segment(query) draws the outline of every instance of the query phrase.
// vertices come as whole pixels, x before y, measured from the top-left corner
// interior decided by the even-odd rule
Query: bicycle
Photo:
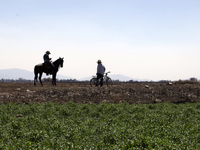
[[[113,84],[112,79],[106,75],[109,75],[107,74],[111,72],[110,71],[106,73],[104,73],[105,75],[101,78],[97,80],[97,76],[93,76],[93,77],[90,81],[90,85],[92,86],[96,86],[100,85],[100,81],[103,77],[103,83],[106,83],[107,86],[112,86]]]

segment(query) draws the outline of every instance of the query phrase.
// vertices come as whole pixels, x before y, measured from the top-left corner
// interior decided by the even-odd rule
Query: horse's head
[[[64,59],[65,58],[60,58],[60,56],[58,60],[57,58],[57,60],[53,62],[54,67],[58,69],[61,67],[63,67]]]
[[[59,64],[61,67],[62,69],[64,61],[64,56],[63,58],[59,58]]]

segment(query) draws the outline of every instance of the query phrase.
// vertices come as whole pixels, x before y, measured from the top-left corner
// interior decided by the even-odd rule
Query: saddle
[[[51,68],[50,64],[45,62],[46,63],[43,63],[44,68],[46,68],[46,75],[50,75],[49,74],[51,75],[52,74],[51,69]]]
[[[47,63],[43,63],[43,65],[46,69],[50,70],[48,69],[51,69],[50,65]]]

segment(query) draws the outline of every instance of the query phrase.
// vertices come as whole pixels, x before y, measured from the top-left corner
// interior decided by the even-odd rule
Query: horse
[[[37,77],[38,79],[38,73],[39,75],[39,80],[42,86],[43,86],[43,84],[41,80],[41,79],[43,72],[48,74],[50,73],[50,69],[49,69],[46,67],[45,67],[44,63],[36,65],[35,64],[34,71],[35,76],[34,79],[34,85],[36,85]],[[58,58],[57,60],[52,63],[54,67],[54,69],[52,73],[52,85],[56,86],[56,75],[60,67],[62,68],[63,67],[64,59],[65,58]]]

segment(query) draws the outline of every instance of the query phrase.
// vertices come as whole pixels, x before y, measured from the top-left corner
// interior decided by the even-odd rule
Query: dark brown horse
[[[34,85],[36,85],[36,83],[38,76],[38,72],[39,74],[39,80],[42,86],[43,86],[43,84],[41,80],[41,79],[43,72],[46,73],[50,74],[50,69],[47,68],[43,65],[45,64],[39,64],[35,66],[34,69],[34,75],[35,73],[34,81]],[[52,75],[52,85],[55,85],[56,87],[56,75],[60,67],[63,67],[64,58],[61,58],[57,59],[57,60],[53,62],[54,69]]]

